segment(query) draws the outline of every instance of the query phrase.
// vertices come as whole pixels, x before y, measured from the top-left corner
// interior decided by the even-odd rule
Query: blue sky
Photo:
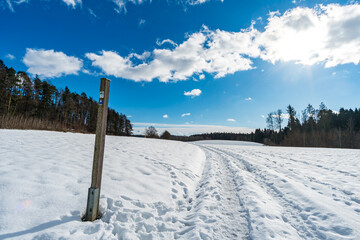
[[[356,1],[298,1],[284,0],[280,1],[196,0],[109,0],[103,1],[85,0],[1,0],[0,5],[0,20],[2,24],[0,43],[0,59],[17,70],[24,70],[33,75],[38,73],[41,79],[50,81],[59,88],[69,87],[73,91],[84,92],[97,100],[100,77],[111,78],[110,107],[129,116],[138,132],[151,123],[160,129],[169,129],[174,134],[188,134],[207,131],[245,131],[266,126],[264,115],[279,108],[284,109],[289,104],[293,105],[299,114],[309,103],[317,107],[322,101],[331,109],[359,107],[360,73],[359,63],[360,55],[360,7]]]

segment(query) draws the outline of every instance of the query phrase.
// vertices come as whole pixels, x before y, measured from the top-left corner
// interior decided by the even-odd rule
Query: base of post
[[[84,221],[93,221],[99,218],[98,210],[99,206],[99,188],[89,188],[88,193],[88,198],[86,212],[83,218],[81,219]]]

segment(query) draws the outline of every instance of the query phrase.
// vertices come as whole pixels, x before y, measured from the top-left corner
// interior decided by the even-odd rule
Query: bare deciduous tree
[[[267,124],[267,126],[270,130],[274,130],[274,117],[275,113],[274,112],[270,112],[272,113],[269,113],[266,120]]]
[[[159,138],[158,132],[157,131],[155,127],[151,126],[145,129],[145,137],[148,138]]]
[[[282,114],[283,114],[281,109],[278,109],[275,116],[276,128],[280,129],[278,130],[281,131],[282,127],[283,118],[281,117],[283,117]]]

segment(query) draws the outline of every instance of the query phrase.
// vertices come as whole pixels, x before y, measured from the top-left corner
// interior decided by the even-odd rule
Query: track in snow
[[[197,231],[202,239],[249,239],[249,229],[248,214],[244,208],[237,194],[237,187],[231,171],[226,163],[226,159],[222,155],[215,151],[210,147],[202,147],[206,154],[206,161],[202,177],[194,194],[194,199],[189,199],[193,206],[187,218],[189,220],[196,220]]]
[[[236,189],[239,206],[233,203],[229,205],[223,204],[230,209],[241,209],[242,214],[238,215],[239,221],[247,224],[248,232],[243,236],[250,239],[359,239],[359,197],[351,186],[358,183],[359,178],[355,173],[351,173],[351,167],[345,170],[336,166],[338,159],[332,154],[328,154],[334,159],[326,159],[320,154],[313,153],[320,150],[312,149],[247,147],[201,144],[207,155],[207,164],[213,163],[214,171],[220,173],[222,184],[218,185],[225,190]],[[352,164],[359,152],[348,151],[342,159]],[[331,179],[336,177],[347,183],[343,185]],[[231,178],[233,184],[226,184]],[[209,177],[204,173],[205,179]]]

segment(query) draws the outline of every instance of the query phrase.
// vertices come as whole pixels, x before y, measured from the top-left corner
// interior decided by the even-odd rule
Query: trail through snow
[[[359,150],[354,150],[285,148],[253,147],[242,147],[231,144],[227,145],[223,143],[218,145],[200,143],[205,151],[215,152],[226,165],[235,183],[240,205],[244,206],[249,232],[249,239],[359,239],[360,235],[359,196]]]
[[[0,239],[33,239],[37,240],[60,239],[192,239],[200,240],[216,239],[277,239],[291,240],[296,239],[360,239],[360,150],[266,147],[256,143],[227,141],[201,141],[190,144],[179,142],[149,139],[107,136],[100,204],[102,218],[92,223],[80,221],[86,206],[87,190],[90,185],[94,135],[35,131],[0,130],[0,228]]]
[[[201,179],[195,192],[195,201],[193,201],[193,208],[188,217],[192,219],[196,220],[196,225],[201,239],[248,239],[249,232],[247,218],[247,214],[237,195],[237,188],[235,184],[235,180],[222,156],[214,151],[204,147],[206,154],[206,161]],[[187,237],[193,236],[192,234]]]

